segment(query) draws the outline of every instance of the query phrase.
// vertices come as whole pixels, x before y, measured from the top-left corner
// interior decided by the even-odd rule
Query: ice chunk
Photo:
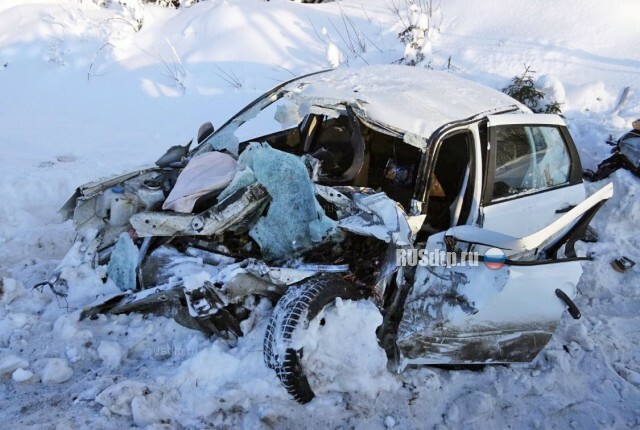
[[[15,280],[11,278],[0,278],[0,303],[8,304],[17,298],[24,294],[25,290],[24,286]]]
[[[235,159],[229,155],[221,152],[214,151],[193,157],[188,164],[180,174],[173,189],[171,191],[162,207],[165,210],[169,209],[183,213],[191,213],[197,200],[202,197],[211,192],[224,189],[231,181],[234,176],[237,167]]]
[[[130,416],[132,415],[131,402],[134,397],[141,395],[148,390],[147,385],[140,382],[127,380],[109,387],[96,396],[96,402],[108,408],[111,412],[119,415]]]
[[[315,189],[305,165],[299,157],[271,148],[267,143],[251,143],[240,156],[239,161],[252,169],[258,182],[264,186],[272,199],[267,215],[262,217],[250,231],[250,236],[260,245],[264,258],[273,259],[294,256],[327,240],[336,234],[336,223],[326,216],[315,197]]]
[[[67,364],[67,360],[59,358],[50,358],[52,359],[47,359],[42,372],[41,378],[43,383],[61,383],[66,381],[73,375],[73,371]]]
[[[339,49],[333,42],[329,42],[329,43],[327,47],[327,59],[331,65],[332,68],[335,68],[339,66],[342,55]]]
[[[117,368],[120,364],[122,360],[123,356],[123,352],[121,347],[117,342],[109,341],[101,341],[97,349],[99,357],[103,361],[104,365],[110,368]]]
[[[384,421],[385,427],[388,428],[393,428],[396,424],[396,422],[394,418],[390,416],[387,416]]]
[[[93,336],[92,332],[87,329],[78,330],[78,320],[75,315],[65,314],[57,318],[53,325],[53,333],[55,337],[63,341],[69,342],[71,341],[80,344],[84,343],[90,340]]]
[[[133,290],[136,286],[136,269],[140,252],[127,232],[121,234],[116,244],[109,262],[107,270],[108,278],[112,280],[122,291]]]
[[[12,377],[13,381],[20,383],[29,381],[33,376],[33,372],[26,370],[22,368],[19,368],[13,372]]]
[[[470,423],[481,420],[495,409],[495,402],[491,395],[478,391],[473,391],[464,394],[456,400],[454,404],[457,406],[461,423]]]
[[[137,396],[132,399],[131,404],[132,417],[134,422],[139,428],[152,429],[158,429],[162,428],[160,423],[164,423],[171,422],[171,417],[176,415],[175,401],[175,397],[171,397],[173,393],[164,394],[161,390],[154,390]],[[176,428],[172,426],[169,428]]]
[[[584,323],[581,322],[574,324],[567,328],[565,336],[565,341],[572,341],[578,343],[584,350],[589,351],[593,351],[595,348],[594,344],[590,338]]]
[[[0,358],[0,375],[5,375],[3,374],[11,373],[20,368],[27,368],[29,365],[28,361],[14,355],[7,355]]]

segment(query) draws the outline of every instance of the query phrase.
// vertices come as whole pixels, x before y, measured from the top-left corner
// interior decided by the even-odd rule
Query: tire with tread
[[[306,376],[301,361],[301,351],[297,351],[291,347],[292,333],[301,325],[305,327],[327,306],[333,303],[337,298],[354,300],[366,298],[364,292],[339,276],[330,274],[321,274],[290,287],[280,299],[274,309],[267,326],[264,342],[264,360],[267,366],[275,371],[277,376],[289,394],[300,403],[307,403],[315,397]]]

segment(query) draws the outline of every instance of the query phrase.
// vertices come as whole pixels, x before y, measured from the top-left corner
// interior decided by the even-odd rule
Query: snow
[[[123,352],[121,347],[117,342],[109,341],[101,341],[97,349],[98,355],[102,361],[104,366],[111,368],[117,368],[120,364],[123,358]]]
[[[48,359],[43,359],[44,363],[40,372],[40,376],[43,383],[52,383],[56,384],[66,382],[73,374],[73,370],[69,367],[66,359],[56,358],[52,358]]]
[[[385,351],[379,347],[375,331],[382,323],[382,316],[374,304],[368,301],[355,301],[337,299],[335,306],[318,315],[304,330],[297,330],[293,332],[291,346],[297,350],[301,348],[305,351],[302,360],[304,368],[312,369],[307,376],[316,394],[332,391],[363,393],[373,398],[382,391],[395,391],[398,387],[398,382],[387,371],[387,359]]]
[[[30,380],[34,375],[32,371],[26,370],[22,368],[18,368],[13,372],[12,376],[12,380],[18,383],[26,382]]]
[[[0,374],[4,374],[11,373],[18,369],[28,367],[29,363],[25,360],[21,358],[14,355],[7,355],[0,358]]]
[[[218,126],[262,92],[286,79],[340,64],[337,70],[369,64],[389,64],[403,57],[405,47],[396,37],[404,28],[384,0],[354,0],[308,5],[282,0],[263,1],[209,0],[178,11],[149,5],[124,8],[115,2],[106,10],[87,0],[2,0],[0,4],[0,151],[4,162],[0,175],[0,274],[3,292],[0,301],[0,397],[4,399],[1,420],[22,428],[127,428],[135,426],[235,427],[384,428],[393,420],[395,428],[637,428],[640,424],[640,334],[638,266],[623,274],[612,271],[610,261],[625,254],[638,262],[640,210],[638,178],[622,170],[611,177],[617,191],[593,221],[601,241],[582,247],[598,256],[584,268],[576,302],[584,316],[576,322],[565,313],[549,346],[530,364],[455,371],[423,367],[405,369],[394,388],[368,394],[344,392],[334,384],[305,407],[291,401],[273,373],[262,363],[262,335],[271,308],[261,302],[254,329],[233,346],[186,329],[168,318],[133,314],[78,321],[80,308],[119,289],[100,280],[100,273],[79,270],[71,279],[66,300],[45,289],[41,294],[30,287],[47,278],[71,245],[75,234],[71,222],[60,222],[56,211],[79,184],[153,162],[171,146],[186,143],[206,120]],[[441,30],[427,32],[422,50],[428,67],[499,89],[529,64],[548,96],[559,100],[585,168],[594,168],[610,151],[604,139],[622,134],[640,114],[640,55],[637,48],[639,7],[634,0],[620,0],[613,5],[599,0],[555,2],[535,0],[514,7],[510,1],[453,0],[440,3]],[[114,343],[122,349],[120,365],[114,368],[101,357],[114,358]],[[625,86],[631,89],[623,106],[616,106]],[[140,32],[122,19],[135,23],[135,17],[144,19]],[[359,319],[374,321],[362,308]],[[588,184],[590,194],[605,184]],[[354,22],[353,28],[343,23],[343,14]],[[31,372],[30,383],[17,382]]]
[[[21,295],[22,295],[24,291],[24,287],[20,283],[13,279],[9,278],[0,280],[0,289],[2,293],[0,297],[0,303],[9,304]]]
[[[357,68],[343,68],[307,77],[294,82],[287,87],[288,96],[301,105],[332,106],[345,102],[357,107],[359,115],[374,121],[427,139],[441,125],[458,120],[462,120],[482,112],[514,109],[516,106],[524,112],[529,110],[504,94],[473,82],[461,79],[452,74],[415,67],[405,67],[390,65],[376,65],[376,66]]]
[[[340,64],[340,62],[341,54],[339,49],[334,43],[330,42],[327,47],[327,59],[329,62],[332,68],[337,68]]]
[[[396,422],[394,418],[390,416],[387,416],[384,421],[385,427],[388,428],[392,428],[395,426]]]
[[[133,381],[125,381],[112,385],[100,393],[96,398],[96,402],[102,405],[112,413],[127,416],[132,415],[131,402],[135,396],[141,395],[147,390],[147,386],[141,382]]]

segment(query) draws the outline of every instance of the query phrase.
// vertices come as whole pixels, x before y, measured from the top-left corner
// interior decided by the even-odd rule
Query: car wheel
[[[301,361],[303,350],[296,350],[293,346],[293,335],[298,327],[304,328],[326,308],[333,304],[337,298],[354,300],[366,298],[365,292],[337,275],[323,274],[306,280],[298,285],[290,287],[277,303],[270,318],[266,331],[264,342],[264,360],[267,366],[275,370],[277,376],[289,394],[300,403],[307,403],[315,397],[311,388]]]

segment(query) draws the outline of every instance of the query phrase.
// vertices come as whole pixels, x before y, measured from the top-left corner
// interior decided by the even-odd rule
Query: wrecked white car
[[[385,320],[378,331],[380,343],[399,370],[410,364],[480,364],[531,361],[546,344],[565,310],[577,319],[581,315],[572,300],[587,256],[577,256],[575,241],[594,238],[587,224],[612,193],[611,184],[587,198],[578,153],[561,116],[536,114],[502,93],[444,73],[402,66],[372,66],[315,73],[284,83],[258,98],[217,130],[208,124],[201,127],[195,147],[173,146],[154,166],[80,187],[63,208],[78,229],[77,241],[46,284],[57,294],[65,295],[65,273],[81,265],[107,265],[107,275],[123,292],[83,310],[83,319],[106,313],[148,312],[172,317],[185,326],[232,340],[252,327],[247,322],[259,300],[270,300],[275,306],[264,338],[264,358],[296,401],[307,402],[315,396],[305,373],[304,351],[294,340],[338,298],[374,301]]]

